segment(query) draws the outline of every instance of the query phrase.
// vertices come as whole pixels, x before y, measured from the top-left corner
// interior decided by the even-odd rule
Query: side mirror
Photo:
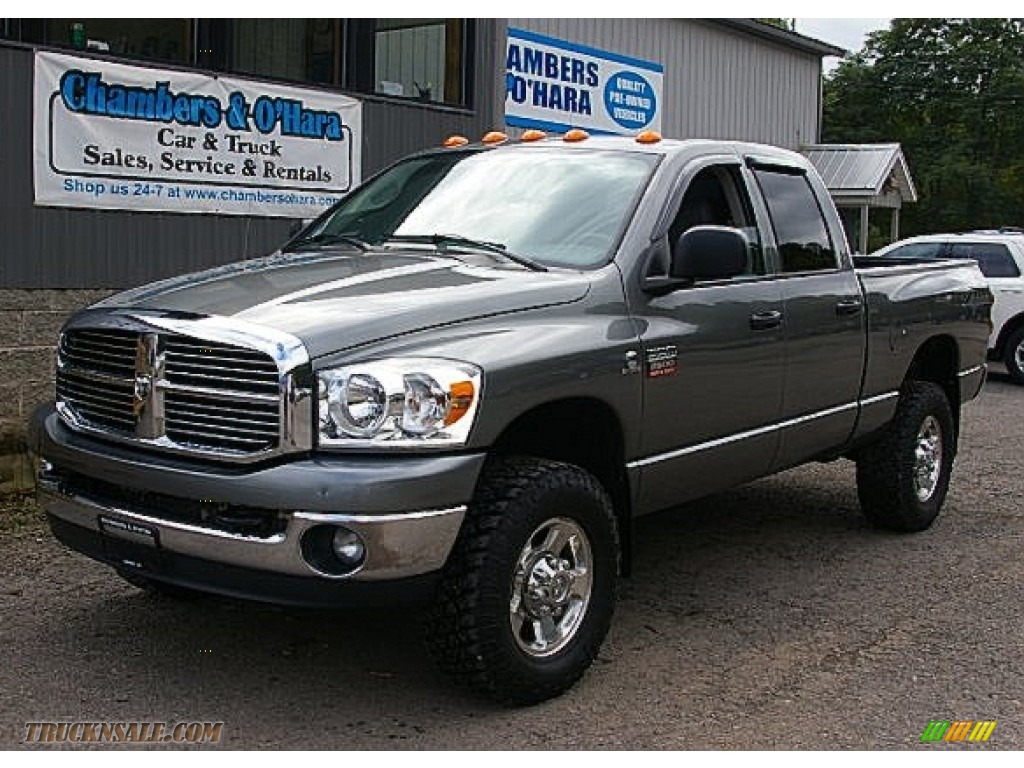
[[[745,273],[748,265],[749,243],[745,234],[737,229],[722,226],[702,225],[691,228],[681,235],[674,250],[670,271],[670,278],[685,280],[704,280],[727,279]]]

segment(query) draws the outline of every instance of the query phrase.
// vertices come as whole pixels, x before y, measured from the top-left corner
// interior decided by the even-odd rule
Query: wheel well
[[[960,394],[958,377],[959,365],[959,350],[956,342],[951,336],[941,335],[930,338],[917,350],[904,381],[925,381],[937,384],[945,391],[954,419],[955,428],[959,431]]]
[[[995,347],[996,353],[1000,361],[1004,360],[1006,355],[1006,345],[1009,338],[1016,330],[1024,326],[1024,312],[1006,321],[1001,328]]]
[[[618,417],[611,407],[602,401],[590,398],[570,398],[551,402],[534,408],[516,418],[501,434],[493,445],[493,452],[502,455],[526,455],[566,462],[582,467],[597,478],[612,498],[619,530],[623,574],[628,574],[632,548],[631,503],[628,479],[625,472],[623,431]]]

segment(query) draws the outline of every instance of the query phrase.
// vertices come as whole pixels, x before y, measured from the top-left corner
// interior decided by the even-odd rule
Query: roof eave
[[[845,57],[849,52],[840,47],[811,38],[804,35],[751,19],[732,18],[710,19],[710,21],[768,40],[815,55]]]

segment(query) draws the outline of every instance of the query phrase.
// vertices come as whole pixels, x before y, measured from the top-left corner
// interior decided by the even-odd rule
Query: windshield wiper
[[[386,237],[385,241],[433,244],[442,254],[447,246],[461,247],[484,251],[497,254],[511,261],[534,271],[550,271],[547,266],[529,257],[511,252],[502,244],[483,240],[479,240],[455,234],[446,234],[436,233],[428,235],[393,235]]]
[[[350,245],[362,251],[366,251],[370,248],[369,244],[355,235],[346,233],[330,233],[322,232],[292,243],[282,250],[286,252],[290,252],[305,246],[323,246],[337,244],[343,244]]]

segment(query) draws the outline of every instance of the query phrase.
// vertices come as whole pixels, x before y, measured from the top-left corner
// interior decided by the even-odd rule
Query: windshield
[[[403,160],[355,191],[291,244],[290,248],[354,238],[374,245],[395,240],[434,242],[441,235],[462,239],[462,244],[449,240],[450,248],[472,247],[468,240],[491,245],[550,266],[588,268],[607,262],[621,230],[659,159],[656,155],[633,152],[534,147],[437,153]]]

